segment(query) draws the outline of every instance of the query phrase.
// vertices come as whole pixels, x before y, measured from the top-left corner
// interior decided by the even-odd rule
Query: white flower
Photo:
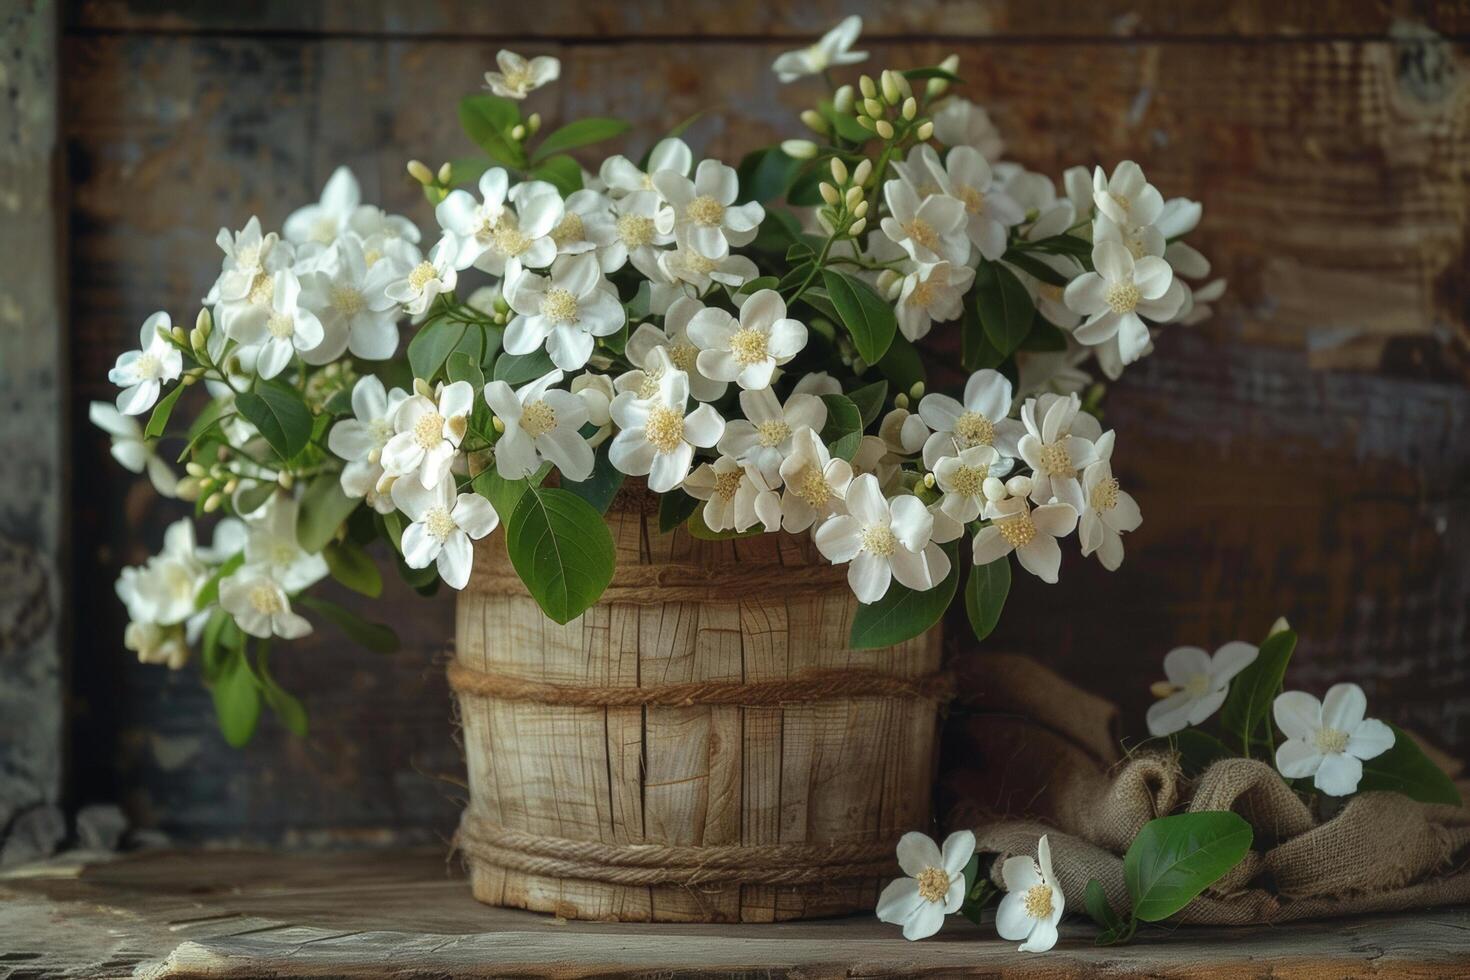
[[[685,243],[671,250],[658,253],[658,270],[671,286],[681,289],[684,294],[702,295],[714,282],[729,287],[733,291],[759,276],[759,271],[752,260],[745,256],[731,253],[717,259],[708,258]],[[639,270],[649,274],[653,283],[654,313],[660,312],[657,301],[661,284],[646,270]]]
[[[357,467],[375,471],[371,482],[376,483],[381,470],[379,461],[384,448],[395,433],[393,418],[398,408],[409,395],[401,389],[386,390],[381,380],[374,375],[365,375],[355,385],[350,399],[355,418],[339,420],[328,433],[328,449],[349,464],[343,475],[344,489],[347,481],[347,471]]]
[[[659,171],[652,176],[655,187],[674,210],[675,217],[674,232],[677,240],[706,258],[718,260],[725,257],[732,246],[745,245],[753,239],[764,216],[764,210],[758,202],[734,204],[740,190],[736,170],[714,159],[704,159],[699,165],[692,180],[671,170]]]
[[[904,180],[896,179],[885,182],[884,192],[891,214],[882,219],[881,228],[889,239],[902,247],[913,260],[924,265],[945,260],[957,265],[967,265],[971,246],[967,234],[968,219],[965,204],[958,199],[941,194],[928,195],[921,201],[915,190]]]
[[[134,417],[121,414],[111,402],[90,402],[89,407],[89,420],[111,436],[111,454],[118,463],[131,472],[140,473],[146,472],[156,491],[162,496],[171,498],[177,495],[178,478],[166,462],[156,454],[154,443],[143,438],[143,428]]]
[[[555,365],[565,371],[579,370],[591,357],[596,338],[616,333],[626,322],[626,311],[603,276],[594,255],[585,254],[557,258],[549,278],[525,272],[516,279],[506,299],[517,315],[508,324],[504,334],[504,351],[517,355],[528,354],[544,346]]]
[[[962,524],[977,520],[985,504],[984,483],[987,478],[1004,476],[1011,469],[1011,460],[1000,456],[991,445],[978,445],[961,450],[957,456],[947,456],[939,459],[933,470],[937,485],[944,495],[940,504],[943,513]]]
[[[195,618],[197,597],[209,574],[201,559],[192,522],[185,518],[171,524],[165,531],[163,549],[143,566],[124,569],[115,586],[117,594],[127,607],[131,620],[171,625]]]
[[[594,453],[579,431],[590,419],[584,399],[568,391],[551,389],[564,379],[563,371],[555,369],[514,392],[505,381],[493,381],[485,386],[484,395],[490,408],[503,424],[504,430],[494,447],[497,470],[503,479],[517,480],[536,472],[545,458],[555,465],[565,479],[575,482],[586,480],[594,467]]]
[[[287,593],[266,569],[246,564],[234,573],[222,579],[219,585],[219,605],[233,617],[239,628],[248,634],[260,638],[267,638],[273,635],[288,639],[296,639],[313,632],[310,623],[300,615],[292,611]]]
[[[392,478],[415,474],[422,486],[431,489],[447,476],[468,426],[468,418],[473,409],[474,393],[469,382],[461,380],[438,388],[436,405],[422,381],[415,381],[415,394],[404,399],[393,413],[394,434],[384,446],[380,458],[385,473]]]
[[[543,268],[551,264],[558,251],[551,234],[565,217],[564,201],[553,186],[543,181],[530,181],[519,185],[511,192],[506,170],[497,167],[486,170],[479,180],[480,202],[464,190],[452,190],[434,211],[443,230],[455,237],[457,247],[453,262],[458,270],[474,266],[495,275],[510,278],[523,267]]]
[[[734,381],[743,389],[761,389],[769,387],[776,367],[787,363],[807,345],[807,329],[803,324],[786,316],[786,305],[778,292],[764,288],[751,295],[740,309],[738,321],[723,309],[707,308],[696,313],[688,323],[688,335],[701,349],[696,361],[700,373],[712,379],[725,382]]]
[[[256,285],[257,279],[289,266],[292,258],[290,247],[278,248],[279,238],[274,232],[262,235],[259,219],[253,215],[243,229],[233,234],[226,228],[221,227],[215,241],[225,254],[220,275],[209,293],[214,302],[235,303],[245,300]]]
[[[1006,940],[1024,940],[1018,951],[1025,952],[1046,952],[1054,947],[1058,939],[1058,924],[1064,911],[1065,897],[1053,873],[1048,836],[1043,834],[1037,843],[1037,860],[1022,856],[1014,856],[1006,860],[1002,867],[1002,878],[1007,892],[996,910],[996,925],[999,935]]]
[[[273,378],[286,368],[294,354],[312,351],[324,342],[324,327],[315,314],[300,304],[301,285],[295,273],[287,269],[274,273],[272,295],[269,305],[252,307],[236,318],[233,324],[232,336],[242,344],[256,349],[255,369],[260,378]]]
[[[1093,252],[1094,272],[1083,273],[1067,285],[1064,296],[1068,308],[1088,318],[1072,331],[1077,340],[1090,346],[1102,345],[1116,337],[1122,364],[1137,361],[1148,345],[1151,336],[1142,316],[1159,321],[1167,320],[1177,312],[1184,299],[1182,288],[1175,283],[1172,271],[1163,259],[1148,255],[1136,261],[1126,247],[1115,242],[1104,241],[1095,245]]]
[[[312,242],[330,245],[346,227],[361,203],[361,189],[352,172],[346,166],[338,166],[325,185],[318,203],[304,206],[291,213],[283,224],[283,233],[288,241],[298,244]]]
[[[1142,519],[1138,505],[1132,496],[1119,488],[1118,480],[1113,475],[1109,459],[1100,459],[1087,466],[1082,475],[1079,491],[1068,499],[1080,512],[1079,537],[1084,557],[1097,552],[1101,564],[1110,571],[1116,570],[1124,559],[1124,550],[1121,535],[1137,529]]]
[[[1239,641],[1224,644],[1212,656],[1201,648],[1189,646],[1173,649],[1164,657],[1163,666],[1167,681],[1154,686],[1155,693],[1164,693],[1164,697],[1149,707],[1147,714],[1147,727],[1152,736],[1165,736],[1202,723],[1219,710],[1227,695],[1231,680],[1257,659],[1259,651],[1256,646]]]
[[[917,341],[929,333],[934,322],[946,322],[959,318],[963,312],[963,297],[973,284],[975,271],[967,266],[955,266],[946,260],[929,265],[921,265],[904,278],[895,308],[899,329],[908,340]]]
[[[458,249],[458,241],[451,235],[442,239],[431,250],[428,258],[420,262],[405,274],[384,286],[383,292],[386,297],[402,305],[409,314],[416,316],[423,314],[441,293],[453,293],[457,279],[457,273],[454,263]]]
[[[772,388],[741,390],[738,401],[746,418],[729,420],[718,446],[720,451],[759,471],[766,485],[773,488],[781,486],[781,468],[787,456],[792,452],[794,433],[803,429],[820,430],[827,421],[827,407],[820,397],[810,394],[792,393],[783,407]]]
[[[900,458],[910,456],[920,451],[932,434],[927,424],[920,415],[901,408],[894,408],[886,414],[880,422],[879,434],[896,464]]]
[[[777,495],[754,468],[744,466],[729,456],[722,456],[714,463],[702,463],[684,480],[683,489],[693,498],[704,501],[703,520],[713,532],[731,529],[741,533],[759,523],[768,531],[778,530],[781,519],[780,503]]]
[[[649,154],[648,168],[646,172],[621,155],[610,156],[601,165],[599,175],[609,195],[616,200],[634,192],[655,190],[654,176],[662,172],[670,172],[682,177],[687,177],[693,164],[693,154],[688,145],[680,139],[671,137],[660,141]]]
[[[1074,425],[1090,434],[1097,424],[1092,416],[1080,411],[1080,400],[1077,395],[1062,396],[1046,394],[1027,401],[1022,407],[1021,420],[1026,432],[1017,441],[1017,454],[1033,469],[1031,498],[1034,502],[1045,503],[1056,497],[1075,500],[1080,494],[1079,473],[1101,456],[1093,440],[1073,432]],[[1110,453],[1111,441],[1104,445]]]
[[[663,361],[653,356],[655,350],[661,348],[667,351],[669,363],[689,376],[690,393],[697,401],[711,402],[723,397],[729,382],[707,377],[699,371],[697,361],[699,349],[689,337],[688,328],[690,322],[704,307],[696,299],[681,297],[673,301],[665,314],[662,330],[650,324],[640,324],[629,338],[625,351],[628,358],[638,369],[622,375],[618,381],[619,391],[629,386],[636,388],[648,385],[647,395],[652,393]]]
[[[467,493],[456,494],[453,481],[445,479],[432,488],[426,488],[411,480],[399,480],[392,485],[392,499],[411,522],[404,529],[401,539],[401,549],[405,564],[412,568],[424,568],[435,562],[441,579],[452,588],[462,589],[468,581],[473,565],[473,541],[484,537],[499,525],[499,516],[491,504],[479,494]]]
[[[835,513],[843,506],[848,488],[853,478],[853,468],[846,460],[832,457],[814,429],[807,427],[798,429],[793,433],[790,452],[781,463],[779,472],[784,488],[781,501],[782,524],[787,531],[796,532],[804,531]]]
[[[559,256],[595,251],[604,272],[609,273],[621,267],[627,259],[625,255],[613,264],[610,259],[618,257],[605,252],[619,240],[613,220],[613,202],[602,193],[586,189],[578,189],[563,201],[563,216],[548,234]]]
[[[325,578],[330,573],[323,555],[305,552],[298,542],[298,505],[296,500],[282,492],[271,495],[262,509],[246,522],[247,534],[244,547],[246,563],[263,570],[289,592],[298,592]]]
[[[944,917],[959,910],[965,899],[964,871],[975,851],[975,838],[971,831],[959,831],[946,838],[942,849],[928,836],[918,832],[905,833],[897,845],[897,858],[905,876],[890,883],[879,896],[876,909],[877,917],[883,922],[902,925],[904,937],[912,942],[934,935],[942,926]]]
[[[1006,417],[1011,409],[1012,389],[1010,381],[996,370],[983,369],[971,375],[966,384],[962,402],[938,392],[925,395],[918,405],[918,414],[933,433],[923,445],[924,464],[932,470],[941,458],[975,446],[995,446],[1002,455],[1014,457],[1019,425]]]
[[[1016,496],[993,502],[986,512],[992,523],[976,532],[973,543],[973,560],[976,565],[984,565],[1004,557],[1014,551],[1021,566],[1045,582],[1053,584],[1058,580],[1061,554],[1057,539],[1071,533],[1077,523],[1077,511],[1069,504],[1057,502],[1044,504],[1031,510],[1024,497]]]
[[[1105,176],[1101,167],[1095,168],[1093,174],[1093,200],[1098,212],[1125,227],[1152,225],[1159,219],[1164,203],[1160,192],[1148,182],[1141,169],[1135,162],[1125,160],[1118,164],[1110,177]]]
[[[1276,766],[1283,776],[1291,779],[1312,777],[1315,788],[1330,796],[1344,796],[1356,791],[1362,776],[1362,761],[1377,757],[1395,745],[1395,734],[1389,726],[1375,719],[1365,719],[1366,697],[1358,684],[1342,683],[1331,687],[1321,702],[1306,692],[1290,691],[1278,695],[1273,704],[1273,715],[1277,725],[1288,738],[1276,749]]]
[[[151,409],[158,399],[162,384],[178,379],[182,372],[182,354],[173,344],[159,335],[159,329],[168,334],[172,328],[170,316],[165,312],[159,310],[144,321],[140,333],[140,349],[120,355],[108,376],[112,383],[124,389],[117,396],[116,407],[123,415],[138,415]]]
[[[137,653],[139,663],[165,665],[174,670],[180,669],[187,664],[190,654],[182,629],[177,626],[168,626],[147,622],[129,622],[125,628],[123,640],[124,647]]]
[[[560,60],[550,56],[536,56],[529,60],[514,52],[502,48],[496,55],[498,71],[487,71],[484,76],[487,87],[497,96],[517,100],[524,100],[529,93],[557,79],[560,73]]]
[[[385,295],[385,287],[414,268],[404,260],[418,250],[392,249],[379,256],[370,266],[361,246],[353,236],[344,236],[333,245],[334,260],[302,275],[299,304],[315,313],[325,333],[321,344],[302,356],[310,364],[322,364],[341,358],[344,349],[363,359],[384,360],[392,357],[397,349],[399,337],[397,325],[400,315],[398,303]]]
[[[781,83],[789,83],[805,76],[819,75],[833,67],[859,63],[867,59],[867,52],[850,50],[857,40],[862,29],[862,18],[854,14],[845,18],[808,48],[783,53],[774,61],[772,68]]]
[[[933,148],[926,144],[921,146],[921,156],[937,182],[941,193],[960,201],[966,214],[965,234],[984,258],[995,261],[1005,253],[1009,226],[1019,225],[1025,218],[1025,211],[1005,190],[995,185],[991,169],[985,157],[980,151],[969,146],[953,147],[942,164]]]
[[[588,444],[594,448],[599,447],[611,432],[610,404],[616,393],[612,379],[606,375],[588,371],[578,375],[571,380],[570,392],[581,399],[587,413],[587,421],[598,429],[588,440]]]
[[[649,489],[657,493],[665,493],[679,486],[689,473],[695,448],[713,448],[724,431],[725,422],[711,405],[701,404],[686,416],[689,386],[687,374],[666,363],[660,373],[656,391],[646,399],[635,391],[623,391],[611,403],[611,415],[620,430],[610,446],[609,459],[619,471],[632,476],[647,476]],[[660,349],[655,356],[667,357]]]
[[[833,516],[818,526],[814,539],[819,551],[834,564],[850,563],[848,581],[860,603],[874,603],[886,594],[893,579],[915,591],[928,591],[945,578],[951,570],[949,556],[932,540],[934,518],[918,497],[904,492],[890,501],[884,498],[876,477],[866,473],[851,480],[846,495],[847,514]]]
[[[611,273],[628,262],[647,277],[655,275],[663,247],[673,242],[674,211],[664,205],[656,191],[648,190],[628,193],[614,203],[609,241],[599,243],[599,259],[604,272]]]
[[[948,96],[932,109],[931,118],[934,125],[934,138],[944,145],[951,147],[967,146],[975,148],[989,160],[998,160],[1004,151],[1004,142],[985,109],[965,98],[958,96]]]

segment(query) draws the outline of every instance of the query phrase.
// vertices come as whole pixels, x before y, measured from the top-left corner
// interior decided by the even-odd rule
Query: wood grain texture
[[[987,924],[978,928],[956,916],[935,939],[913,944],[869,915],[780,925],[682,925],[570,922],[475,903],[459,878],[447,872],[440,852],[388,851],[374,854],[328,854],[294,858],[255,852],[162,852],[96,865],[77,858],[25,869],[25,877],[0,877],[0,948],[17,975],[69,978],[127,975],[143,978],[346,977],[450,978],[512,976],[540,978],[753,976],[813,980],[848,977],[969,976],[1000,978],[1063,978],[1134,976],[1198,980],[1251,977],[1321,980],[1349,978],[1438,978],[1463,975],[1470,966],[1464,938],[1470,913],[1463,909],[1302,924],[1276,929],[1144,928],[1130,947],[1095,948],[1090,924],[1064,922],[1060,944],[1045,956],[1019,953]]]
[[[1470,752],[1470,418],[1467,269],[1470,143],[1463,3],[1091,4],[956,4],[940,22],[935,5],[859,5],[879,31],[870,65],[921,63],[958,49],[971,95],[989,106],[1017,158],[1037,169],[1135,157],[1164,190],[1204,201],[1198,244],[1232,286],[1213,323],[1173,331],[1109,393],[1108,422],[1119,429],[1118,474],[1146,514],[1117,575],[1069,553],[1058,587],[1019,577],[993,646],[1029,652],[1123,706],[1128,727],[1137,732],[1161,655],[1172,646],[1254,636],[1284,611],[1304,635],[1290,683],[1319,693],[1337,679],[1363,683],[1375,714]],[[111,395],[104,371],[155,308],[187,320],[218,268],[213,233],[254,213],[275,226],[343,161],[357,170],[367,196],[428,226],[433,219],[401,163],[463,154],[451,102],[474,88],[503,40],[564,57],[564,79],[532,104],[552,121],[595,113],[630,117],[634,153],[695,110],[711,109],[689,134],[697,149],[724,157],[793,133],[810,87],[776,85],[769,60],[835,17],[835,5],[695,6],[679,25],[657,4],[604,5],[579,17],[553,3],[532,17],[512,5],[364,4],[269,4],[245,18],[227,5],[76,3],[65,45],[64,127],[70,185],[72,418],[84,418],[86,401]],[[395,622],[409,646],[395,658],[369,658],[326,631],[277,658],[284,682],[308,696],[314,734],[297,742],[268,722],[251,750],[225,750],[195,679],[126,663],[111,584],[120,564],[141,562],[177,511],[108,460],[105,437],[77,422],[72,463],[91,488],[74,513],[78,648],[77,787],[82,800],[126,798],[136,821],[185,837],[319,842],[447,835],[461,790],[432,777],[459,770],[436,657],[454,630],[450,598],[427,602],[398,587],[366,612]],[[748,714],[746,767],[774,764],[783,726]],[[741,838],[779,839],[792,812],[774,798],[750,809]],[[636,761],[641,713],[609,718],[606,736]],[[611,827],[632,829],[636,801],[613,796]],[[931,36],[961,15],[991,20],[948,37]],[[783,655],[776,649],[747,654],[748,671]],[[637,622],[608,620],[608,634],[639,631]],[[472,31],[456,35],[450,15],[470,18]],[[1142,19],[1132,38],[1109,25]]]
[[[834,697],[758,708],[729,704],[628,707],[589,707],[508,701],[460,691],[457,698],[469,775],[470,809],[477,819],[514,831],[578,841],[706,847],[894,841],[909,828],[928,826],[938,715],[934,701],[893,697]],[[896,677],[921,677],[938,670],[942,643],[937,630],[887,650],[850,650],[848,638],[857,603],[841,580],[815,595],[792,595],[784,587],[785,574],[821,561],[810,541],[783,534],[716,542],[696,540],[683,528],[660,535],[657,515],[626,490],[607,515],[621,567],[644,566],[657,580],[678,584],[682,576],[711,574],[735,564],[758,572],[743,594],[720,601],[603,601],[564,627],[548,620],[524,589],[501,591],[510,569],[498,532],[477,549],[476,572],[458,600],[456,662],[477,671],[573,687],[648,688],[699,681],[780,680],[811,671],[866,670]],[[475,896],[486,903],[552,912],[568,918],[638,921],[772,921],[844,913],[873,906],[880,883],[867,878],[801,885],[639,886],[531,875],[487,862],[466,850]]]

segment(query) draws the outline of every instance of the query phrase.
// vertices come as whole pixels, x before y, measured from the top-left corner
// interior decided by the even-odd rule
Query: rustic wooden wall
[[[436,161],[465,150],[452,109],[504,45],[562,56],[565,76],[541,106],[553,121],[583,114],[620,114],[635,122],[634,149],[699,108],[712,111],[691,133],[697,146],[733,160],[744,148],[792,133],[805,88],[777,86],[768,63],[850,10],[865,14],[872,67],[929,63],[958,50],[971,96],[989,106],[1018,158],[1038,169],[1135,157],[1162,189],[1206,203],[1200,244],[1232,287],[1213,324],[1170,331],[1113,392],[1107,409],[1121,436],[1117,467],[1146,512],[1121,574],[1069,559],[1058,587],[1022,581],[994,644],[1029,651],[1141,716],[1162,653],[1174,644],[1255,636],[1284,611],[1306,636],[1291,681],[1314,691],[1348,677],[1364,684],[1376,713],[1470,751],[1470,294],[1466,238],[1470,220],[1470,3],[1319,0],[1072,2],[1037,0],[733,4],[704,0],[657,3],[270,2],[256,5],[76,0],[65,23],[63,118],[70,184],[72,417],[109,392],[104,370],[154,308],[188,319],[218,266],[213,233],[256,212],[270,225],[314,193],[339,161],[356,169],[370,199],[433,223],[401,165],[410,156]],[[108,462],[104,436],[77,423],[73,463],[79,479],[75,525],[74,785],[78,800],[122,798],[138,820],[188,838],[263,838],[304,844],[435,835],[451,826],[456,788],[437,777],[460,769],[437,659],[453,628],[451,601],[423,602],[397,591],[380,604],[408,641],[400,655],[376,659],[320,634],[279,659],[283,681],[308,693],[314,732],[296,741],[268,722],[246,752],[225,749],[194,678],[129,664],[110,587],[119,565],[143,559],[176,511]]]

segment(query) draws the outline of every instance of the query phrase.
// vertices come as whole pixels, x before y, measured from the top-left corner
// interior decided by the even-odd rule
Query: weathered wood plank
[[[772,977],[910,976],[1063,977],[1141,975],[1164,978],[1264,976],[1318,980],[1349,977],[1438,977],[1461,974],[1470,966],[1465,937],[1470,911],[1452,910],[1302,924],[1268,929],[1147,928],[1129,948],[1093,948],[1091,925],[1065,924],[1060,945],[1046,956],[1023,955],[993,932],[955,917],[935,940],[911,944],[871,916],[769,925],[661,925],[584,923],[483,906],[473,901],[463,880],[445,874],[441,855],[424,851],[291,858],[257,853],[179,853],[138,856],[109,864],[31,868],[26,878],[0,878],[0,947],[7,952],[3,963],[29,974],[61,978],[127,974],[143,977],[369,976],[440,977],[726,976],[733,972]]]
[[[323,5],[276,1],[244,7],[176,1],[144,4],[122,0],[71,0],[69,25],[73,30],[200,33],[298,33],[302,35],[377,35],[455,37],[469,40],[525,38],[611,40],[629,37],[728,37],[741,41],[770,37],[812,38],[849,13],[862,14],[869,37],[931,35],[942,39],[1063,37],[1141,38],[1254,37],[1381,37],[1402,20],[1419,20],[1442,31],[1465,30],[1464,0],[1384,0],[1372,3],[1350,0],[1236,0],[1230,3],[1179,3],[1172,0],[1126,0],[1081,4],[1066,0],[935,0],[900,4],[874,0],[813,0],[800,4],[734,5],[713,0],[639,0],[594,6],[572,0],[552,0],[530,7],[506,3],[469,3],[441,0],[406,5],[385,0],[350,0]]]

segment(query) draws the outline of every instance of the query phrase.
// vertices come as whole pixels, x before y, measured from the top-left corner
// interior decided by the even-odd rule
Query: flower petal
[[[1351,732],[1364,720],[1366,709],[1366,697],[1361,687],[1353,683],[1341,683],[1335,685],[1328,690],[1322,701],[1321,721],[1322,727],[1344,732]]]
[[[941,848],[928,836],[918,831],[909,831],[902,836],[896,847],[897,860],[903,872],[911,877],[916,877],[928,868],[943,868],[944,864]]]
[[[1309,742],[1293,738],[1289,738],[1277,748],[1275,760],[1277,768],[1286,778],[1302,778],[1313,775],[1317,771],[1323,760],[1322,754]]]
[[[1392,729],[1386,724],[1376,719],[1366,719],[1352,729],[1346,748],[1347,753],[1361,760],[1373,759],[1395,745],[1396,737]]]
[[[1361,780],[1363,769],[1361,760],[1345,753],[1332,753],[1323,757],[1314,777],[1314,785],[1317,789],[1330,796],[1346,796],[1356,791]]]
[[[878,918],[881,922],[904,925],[925,900],[919,895],[917,881],[910,876],[893,880],[880,894],[875,910]]]

